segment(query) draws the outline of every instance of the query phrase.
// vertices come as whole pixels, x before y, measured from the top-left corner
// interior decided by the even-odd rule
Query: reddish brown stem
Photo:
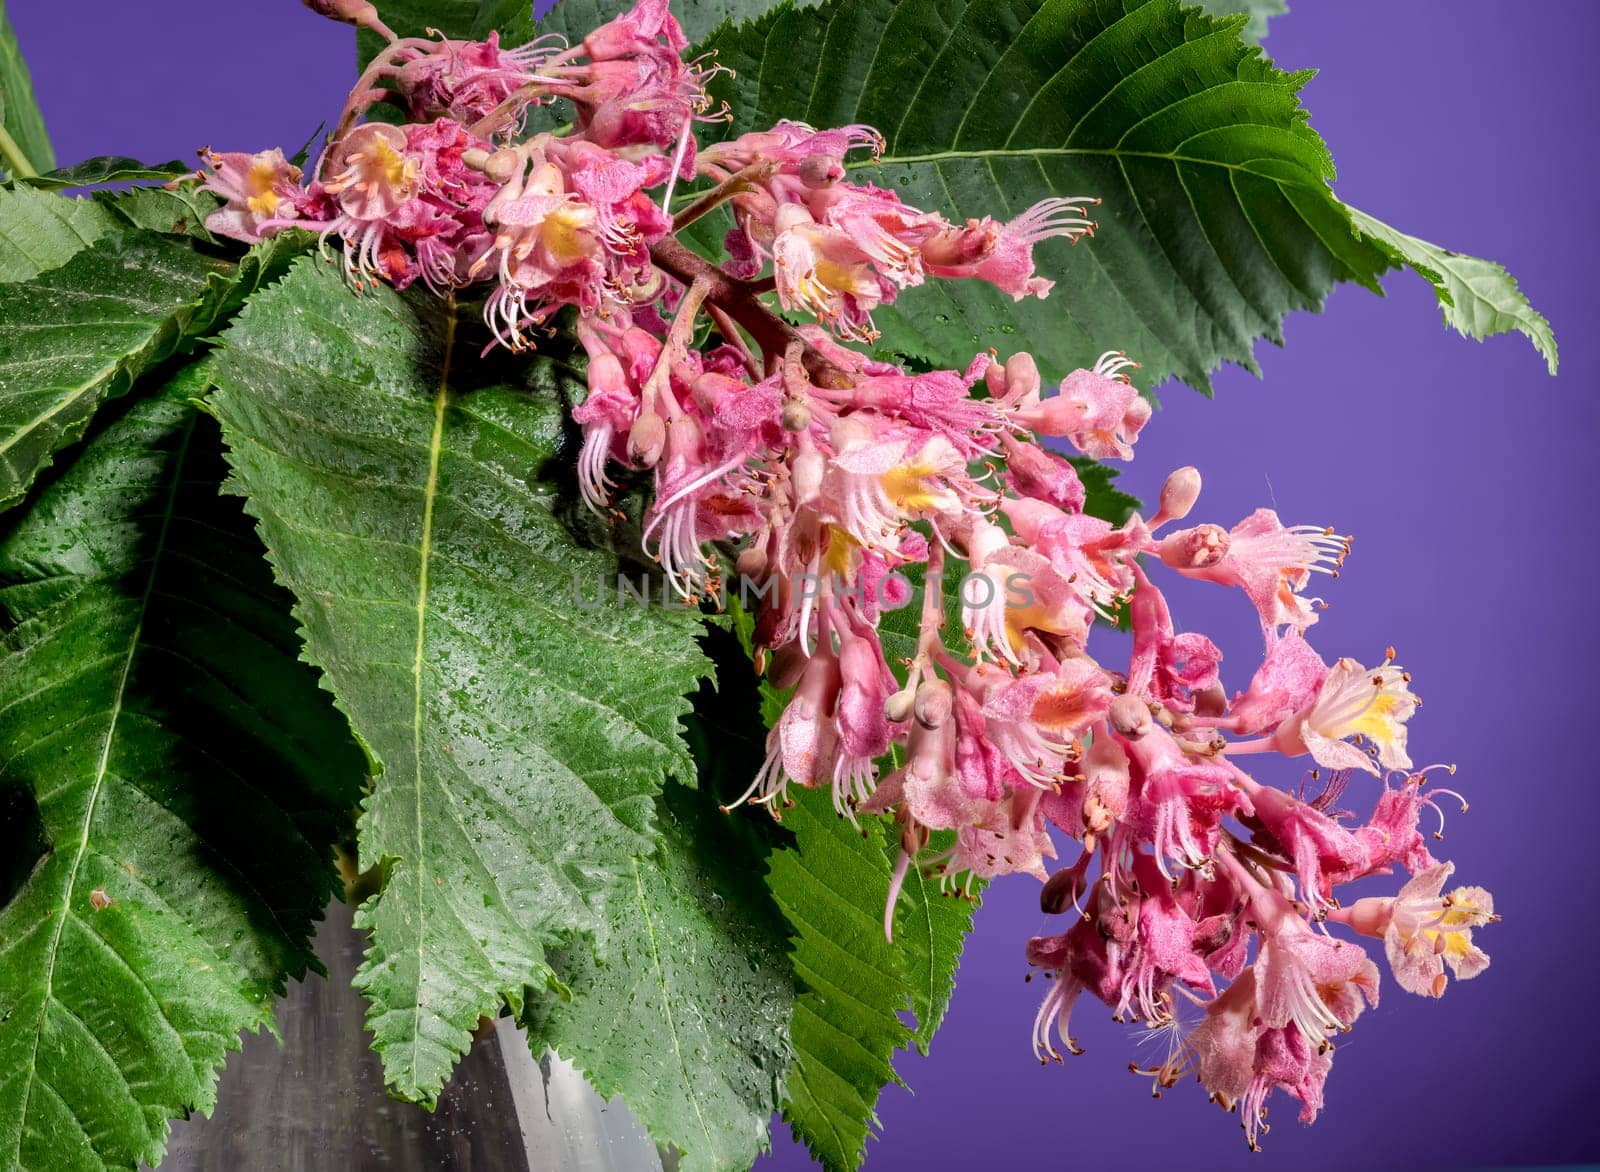
[[[763,285],[735,279],[673,238],[667,237],[650,246],[652,259],[657,268],[688,286],[699,280],[708,288],[707,301],[717,306],[748,332],[762,350],[769,372],[777,367],[791,344],[796,343],[802,348],[802,363],[810,377],[817,386],[836,388],[850,385],[851,377],[808,344],[795,328],[770,311],[758,298]]]

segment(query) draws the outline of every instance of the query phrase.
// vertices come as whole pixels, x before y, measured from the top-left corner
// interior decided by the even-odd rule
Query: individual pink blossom
[[[1315,526],[1284,527],[1271,509],[1259,509],[1225,534],[1212,525],[1170,536],[1161,544],[1162,561],[1186,576],[1242,589],[1260,613],[1263,628],[1270,632],[1286,626],[1301,633],[1317,620],[1312,600],[1303,599],[1299,592],[1308,585],[1312,573],[1335,574],[1349,550],[1349,539]]]
[[[1392,656],[1374,669],[1365,669],[1356,659],[1340,659],[1329,671],[1312,705],[1301,713],[1285,721],[1274,736],[1275,745],[1288,754],[1309,753],[1322,766],[1334,769],[1358,769],[1377,775],[1380,768],[1403,771],[1412,765],[1406,750],[1406,724],[1420,702],[1409,690],[1409,674],[1392,663]],[[1365,743],[1365,749],[1347,741],[1354,736]]]
[[[1151,415],[1150,405],[1128,381],[1125,371],[1137,365],[1118,351],[1104,353],[1093,368],[1073,372],[1061,385],[1056,394],[1043,399],[1036,388],[1005,404],[1015,424],[1044,436],[1066,437],[1084,455],[1099,459],[1114,458],[1131,459],[1138,434]]]
[[[1001,224],[989,218],[970,220],[961,228],[949,228],[924,238],[921,247],[923,260],[930,275],[946,278],[968,277],[990,282],[1019,301],[1026,296],[1045,297],[1055,283],[1035,275],[1033,248],[1044,240],[1062,236],[1072,243],[1095,232],[1096,224],[1087,217],[1087,207],[1100,201],[1089,197],[1066,197],[1043,200],[1009,223]]]
[[[201,151],[209,172],[201,172],[203,189],[214,192],[224,199],[224,206],[206,217],[206,228],[215,234],[252,243],[262,238],[261,227],[266,222],[297,216],[295,202],[304,194],[299,184],[301,170],[286,160],[281,150],[276,148],[254,154]]]
[[[1447,861],[1419,871],[1393,898],[1369,897],[1357,901],[1348,909],[1333,913],[1333,918],[1350,925],[1358,932],[1383,938],[1386,956],[1399,985],[1411,993],[1438,998],[1447,987],[1446,965],[1459,980],[1471,979],[1489,967],[1489,956],[1472,941],[1472,930],[1495,921],[1492,896],[1480,887],[1459,887],[1446,896],[1440,893],[1455,867]]]

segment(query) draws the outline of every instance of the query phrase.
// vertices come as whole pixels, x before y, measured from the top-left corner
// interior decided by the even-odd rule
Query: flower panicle
[[[1017,299],[1050,294],[1034,251],[1054,238],[1074,245],[1095,235],[1094,197],[1050,197],[1007,222],[984,216],[955,223],[866,180],[885,143],[868,125],[820,129],[789,120],[700,148],[696,128],[727,115],[709,91],[723,68],[710,58],[685,61],[686,39],[664,0],[645,0],[572,46],[549,36],[525,46],[394,36],[360,0],[311,0],[309,6],[384,37],[317,160],[304,173],[279,152],[204,154],[200,183],[223,200],[207,227],[246,242],[298,227],[340,244],[349,284],[479,289],[495,345],[524,350],[566,309],[587,362],[588,395],[575,409],[579,498],[598,517],[617,516],[620,486],[647,483],[642,545],[672,589],[694,603],[738,594],[752,612],[756,666],[791,697],[767,737],[765,762],[739,798],[781,817],[798,789],[826,789],[840,818],[892,818],[900,848],[883,917],[891,936],[898,891],[915,869],[964,894],[975,881],[1023,871],[1044,882],[1041,906],[1070,925],[1027,942],[1026,959],[1050,981],[1032,1035],[1041,1062],[1077,1051],[1069,1016],[1085,993],[1170,1042],[1165,1062],[1137,1069],[1161,1090],[1192,1073],[1258,1144],[1268,1096],[1282,1088],[1316,1117],[1336,1041],[1379,996],[1379,970],[1358,939],[1374,938],[1401,988],[1431,998],[1489,965],[1474,934],[1494,922],[1492,898],[1479,887],[1444,888],[1453,866],[1435,859],[1421,820],[1455,795],[1413,764],[1406,737],[1419,702],[1395,656],[1327,661],[1306,639],[1323,602],[1306,591],[1342,568],[1350,538],[1261,508],[1230,525],[1195,517],[1203,484],[1197,468],[1175,470],[1150,517],[1098,518],[1071,457],[1128,461],[1152,413],[1131,356],[1111,348],[1052,386],[1029,353],[979,353],[965,370],[912,370],[867,354],[877,311],[928,280],[979,280]],[[1265,647],[1245,689],[1228,694],[1215,642],[1174,622],[1165,589],[1180,579],[1239,589],[1260,622]],[[689,223],[725,204],[733,219],[719,264],[698,259],[674,239]],[[882,639],[884,615],[908,606],[919,618],[911,656],[891,661]],[[530,109],[562,97],[577,111],[567,133],[524,133]],[[1411,876],[1394,894],[1340,903],[1339,887],[1401,868]],[[1257,778],[1275,756],[1307,762],[1317,787],[1282,788]],[[1090,632],[1113,621],[1132,630],[1126,663],[1092,655]],[[1330,808],[1365,777],[1375,793],[1365,821]],[[1059,840],[1075,843],[1075,861],[1052,870]],[[399,124],[365,117],[380,102],[400,110]]]

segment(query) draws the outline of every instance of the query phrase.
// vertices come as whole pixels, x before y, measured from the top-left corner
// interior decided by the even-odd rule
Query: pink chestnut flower
[[[1055,395],[1042,399],[1037,388],[1024,383],[1010,388],[1015,397],[1005,404],[1016,426],[1047,436],[1066,437],[1082,454],[1098,459],[1131,459],[1138,434],[1151,415],[1151,406],[1128,381],[1126,371],[1138,365],[1119,352],[1109,351],[1102,355],[1093,368],[1075,371],[1064,380]]]
[[[1489,968],[1489,956],[1472,941],[1473,930],[1496,921],[1492,896],[1481,887],[1458,887],[1447,895],[1441,893],[1455,866],[1443,861],[1419,872],[1392,898],[1365,897],[1348,908],[1331,912],[1329,918],[1349,925],[1359,932],[1383,939],[1386,956],[1398,983],[1410,993],[1436,998],[1442,996],[1448,983],[1446,965],[1459,980],[1471,979]]]
[[[206,229],[218,235],[251,243],[264,238],[263,225],[298,216],[295,203],[304,193],[299,184],[301,169],[288,162],[279,148],[251,154],[237,152],[217,153],[206,149],[200,153],[209,171],[200,172],[202,189],[214,192],[225,200],[224,206],[206,217]]]
[[[1349,539],[1326,528],[1304,525],[1284,528],[1274,510],[1260,508],[1225,534],[1216,526],[1203,526],[1168,536],[1159,549],[1163,562],[1187,577],[1242,589],[1260,614],[1263,630],[1270,634],[1285,626],[1301,633],[1317,620],[1312,604],[1298,593],[1308,585],[1312,573],[1335,575],[1349,551]]]
[[[1063,197],[1043,200],[1009,223],[1001,224],[989,218],[970,220],[962,227],[947,226],[941,231],[929,235],[921,241],[922,260],[929,274],[943,278],[973,278],[989,282],[1018,300],[1028,296],[1045,297],[1053,287],[1053,282],[1035,275],[1033,248],[1042,241],[1059,236],[1074,242],[1093,233],[1097,225],[1087,217],[1087,207],[1100,201],[1089,197]]]
[[[1410,674],[1392,663],[1392,652],[1377,668],[1364,668],[1358,660],[1341,658],[1328,672],[1311,706],[1282,723],[1272,738],[1274,747],[1290,756],[1309,753],[1318,764],[1331,769],[1358,769],[1378,776],[1381,770],[1408,770],[1412,764],[1406,749],[1407,733],[1405,725],[1420,703],[1409,687]],[[1351,736],[1362,739],[1364,748],[1347,742]]]

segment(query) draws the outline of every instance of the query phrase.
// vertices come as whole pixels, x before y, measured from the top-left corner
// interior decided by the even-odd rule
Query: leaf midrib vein
[[[445,330],[438,388],[435,397],[432,433],[430,438],[428,470],[423,495],[423,512],[419,544],[419,572],[415,613],[416,635],[412,668],[413,696],[412,738],[414,771],[413,797],[414,801],[416,857],[411,861],[416,884],[417,946],[417,986],[412,1021],[409,1073],[415,1086],[418,1079],[419,1047],[422,1030],[422,975],[425,970],[426,896],[423,844],[423,771],[422,738],[423,700],[422,683],[434,507],[437,491],[457,319],[454,295],[446,300]]]
[[[1187,155],[1177,151],[1158,151],[1127,149],[1119,147],[1076,147],[1062,146],[976,149],[950,149],[916,154],[900,155],[886,154],[877,159],[857,160],[846,164],[846,170],[855,171],[891,166],[973,159],[1004,158],[1027,158],[1084,156],[1118,158],[1143,158],[1239,171],[1279,183],[1288,182],[1280,176],[1258,173],[1248,165],[1253,159],[1240,163]]]

